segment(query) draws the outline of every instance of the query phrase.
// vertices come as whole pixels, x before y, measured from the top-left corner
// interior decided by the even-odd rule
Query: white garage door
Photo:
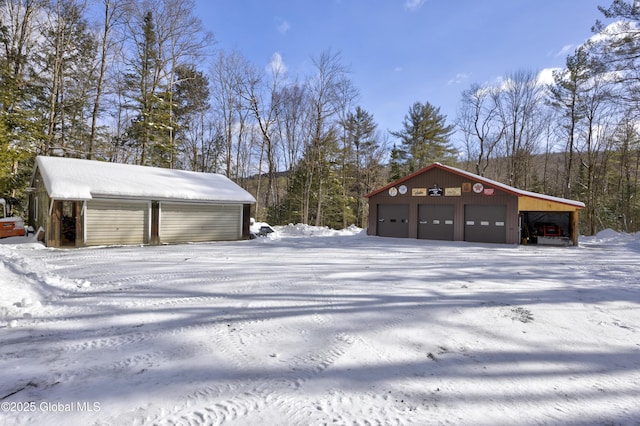
[[[161,243],[176,243],[231,240],[236,240],[241,238],[242,205],[212,205],[192,203],[176,203],[162,202],[160,206],[160,230],[159,235]]]
[[[90,246],[97,245],[128,244],[143,244],[148,243],[149,225],[149,201],[98,200],[88,200],[85,215],[85,244]]]

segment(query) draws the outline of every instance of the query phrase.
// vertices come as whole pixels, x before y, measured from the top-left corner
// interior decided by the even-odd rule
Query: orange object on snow
[[[8,210],[6,201],[0,197],[0,238],[15,236],[26,236],[26,230],[23,221],[20,217],[9,216],[9,212]]]

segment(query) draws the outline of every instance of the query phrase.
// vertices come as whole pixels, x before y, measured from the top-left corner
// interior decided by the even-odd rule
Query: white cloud
[[[562,68],[556,68],[545,68],[538,72],[533,83],[542,87],[554,84],[553,71],[562,71]],[[508,91],[512,89],[514,84],[519,84],[514,81],[510,76],[499,76],[495,81],[493,86],[500,92]]]
[[[558,57],[562,57],[567,55],[571,53],[574,48],[574,45],[573,45],[569,44],[571,45],[566,45],[554,56]]]
[[[542,85],[550,85],[554,83],[553,72],[555,71],[559,71],[562,69],[560,68],[545,68],[540,71],[537,76],[537,82]]]
[[[454,85],[463,83],[469,80],[472,74],[468,73],[457,73],[454,78],[450,79],[447,83],[447,85]]]
[[[290,24],[285,20],[278,17],[276,17],[276,21],[278,22],[277,27],[278,32],[284,35],[288,32],[290,28]]]
[[[278,52],[276,52],[272,55],[266,70],[269,74],[285,74],[287,71],[287,67],[284,61],[282,55]]]
[[[640,30],[635,22],[625,21],[617,21],[610,24],[603,29],[603,31],[592,36],[589,40],[594,43],[612,40],[618,40],[632,33],[636,33],[637,34]]]
[[[413,11],[419,9],[424,4],[425,0],[406,0],[404,4],[405,9],[407,9]]]

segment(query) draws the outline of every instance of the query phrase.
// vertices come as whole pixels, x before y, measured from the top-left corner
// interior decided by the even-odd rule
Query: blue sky
[[[521,70],[534,71],[563,66],[567,55],[592,35],[591,28],[597,19],[604,19],[596,6],[608,6],[612,0],[253,0],[196,0],[196,11],[207,29],[213,32],[220,48],[237,50],[255,65],[267,67],[276,52],[280,55],[289,74],[304,76],[311,72],[311,59],[330,49],[341,54],[342,61],[351,71],[350,77],[360,92],[359,105],[372,114],[382,131],[401,129],[404,116],[415,101],[428,102],[442,110],[451,124],[455,118],[462,92],[474,83],[492,82],[509,73]]]

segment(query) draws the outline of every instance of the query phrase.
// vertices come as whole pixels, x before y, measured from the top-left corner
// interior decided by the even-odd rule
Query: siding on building
[[[115,200],[90,200],[86,202],[86,209],[84,225],[85,234],[84,238],[86,246],[125,244],[145,244],[149,242],[149,229],[150,223],[149,219],[150,203],[146,201],[124,200],[113,199]]]
[[[207,241],[238,240],[242,234],[242,205],[212,205],[192,203],[182,203],[160,202],[160,226],[159,237],[161,242],[168,243],[200,242]]]
[[[175,243],[249,239],[249,218],[251,206],[256,201],[253,196],[227,178],[221,175],[65,158],[37,157],[29,197],[29,225],[41,230],[39,236],[48,247],[76,247],[102,245]]]
[[[377,214],[379,205],[396,204],[404,204],[408,206],[408,238],[418,238],[418,233],[420,221],[419,214],[420,209],[427,205],[440,206],[453,206],[453,241],[465,241],[465,211],[464,206],[468,204],[479,205],[503,205],[506,213],[505,230],[505,243],[517,243],[519,239],[518,212],[518,197],[496,188],[483,188],[482,193],[475,193],[472,188],[474,181],[465,177],[459,176],[438,168],[434,168],[412,178],[392,186],[397,192],[399,186],[403,184],[407,188],[404,194],[399,192],[393,197],[387,189],[369,197],[369,215],[368,231],[369,235],[378,235],[378,219]],[[442,196],[430,196],[428,191],[435,187],[442,189]],[[485,189],[494,191],[489,195],[485,195]],[[449,193],[461,195],[444,195]]]
[[[516,244],[521,242],[520,213],[525,211],[522,207],[545,211],[550,211],[570,216],[571,228],[571,238],[577,245],[577,212],[584,207],[582,203],[519,190],[497,182],[454,168],[436,163],[389,184],[367,195],[369,206],[368,234],[382,236],[401,236],[405,234],[409,238],[415,238]],[[392,233],[384,215],[391,211],[406,211],[407,221],[405,225],[406,231],[397,223]]]

